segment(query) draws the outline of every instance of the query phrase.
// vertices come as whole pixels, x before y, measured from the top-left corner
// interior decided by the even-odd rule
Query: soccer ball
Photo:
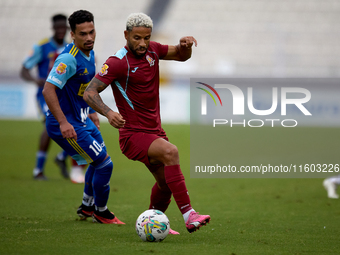
[[[169,233],[170,225],[169,219],[167,217],[164,213],[158,210],[150,209],[151,210],[147,210],[140,215],[139,216],[136,221],[136,231],[138,235],[143,241],[154,242],[159,242],[164,240],[168,234]]]

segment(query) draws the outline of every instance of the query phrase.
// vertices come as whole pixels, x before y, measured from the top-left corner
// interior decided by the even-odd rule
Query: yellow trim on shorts
[[[67,140],[69,143],[78,153],[80,155],[88,162],[86,163],[92,163],[93,161],[90,157],[79,145],[74,138],[67,138]]]

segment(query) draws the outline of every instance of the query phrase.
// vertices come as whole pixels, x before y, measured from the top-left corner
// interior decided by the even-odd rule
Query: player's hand
[[[196,48],[197,46],[197,42],[195,38],[191,36],[185,36],[187,37],[182,37],[180,40],[180,47],[189,48],[191,48],[194,43]]]
[[[68,122],[63,122],[65,123],[60,124],[60,130],[62,134],[63,138],[67,139],[72,138],[75,140],[77,140],[77,133],[75,131],[73,126]]]
[[[122,115],[117,112],[111,111],[109,113],[108,111],[107,117],[110,124],[111,125],[114,127],[118,129],[124,127],[125,123],[125,121],[122,116]]]
[[[92,113],[88,114],[88,116],[92,121],[98,129],[99,131],[100,127],[100,123],[98,115],[95,111],[94,113]]]

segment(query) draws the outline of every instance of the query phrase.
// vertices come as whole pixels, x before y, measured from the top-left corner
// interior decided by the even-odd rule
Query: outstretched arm
[[[181,37],[179,44],[175,46],[168,46],[168,52],[166,56],[165,55],[164,60],[169,60],[184,61],[188,60],[191,56],[193,43],[194,45],[195,43],[195,47],[197,47],[197,42],[195,38],[191,36]]]
[[[117,112],[115,112],[106,105],[103,101],[99,94],[99,93],[105,89],[108,85],[107,85],[98,79],[94,77],[86,89],[84,93],[83,98],[91,108],[106,117],[111,125],[116,128],[120,128],[124,127],[125,121],[121,115]]]

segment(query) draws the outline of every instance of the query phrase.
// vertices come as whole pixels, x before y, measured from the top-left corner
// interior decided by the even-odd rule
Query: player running
[[[192,208],[185,182],[179,163],[179,156],[177,147],[169,142],[165,132],[161,126],[159,98],[159,59],[185,61],[191,57],[193,43],[197,46],[196,39],[190,36],[181,38],[179,44],[175,46],[164,45],[150,41],[153,24],[150,17],[142,13],[134,13],[128,17],[124,33],[127,44],[114,55],[108,58],[101,70],[90,83],[84,94],[84,99],[94,110],[107,117],[110,124],[114,127],[119,129],[119,136],[120,147],[124,155],[130,159],[142,161],[157,180],[152,189],[151,196],[150,209],[154,208],[165,212],[170,202],[171,195],[173,195],[179,209],[183,215],[187,230],[192,233],[210,221],[210,215],[200,215]],[[100,98],[99,93],[105,89],[110,83],[112,88],[119,113],[112,111]],[[173,234],[178,233],[172,230]]]
[[[96,35],[93,16],[90,12],[83,10],[75,11],[69,18],[73,43],[66,46],[64,50],[57,58],[44,86],[43,93],[47,104],[49,108],[46,125],[49,136],[65,150],[79,165],[90,164],[85,175],[85,185],[82,203],[77,212],[81,219],[85,219],[92,216],[94,221],[101,223],[112,224],[124,224],[112,213],[108,210],[107,205],[110,189],[110,182],[113,166],[110,156],[107,154],[105,145],[100,132],[96,126],[88,117],[90,108],[87,103],[83,100],[83,94],[85,89],[95,74],[95,61],[93,49]]]

